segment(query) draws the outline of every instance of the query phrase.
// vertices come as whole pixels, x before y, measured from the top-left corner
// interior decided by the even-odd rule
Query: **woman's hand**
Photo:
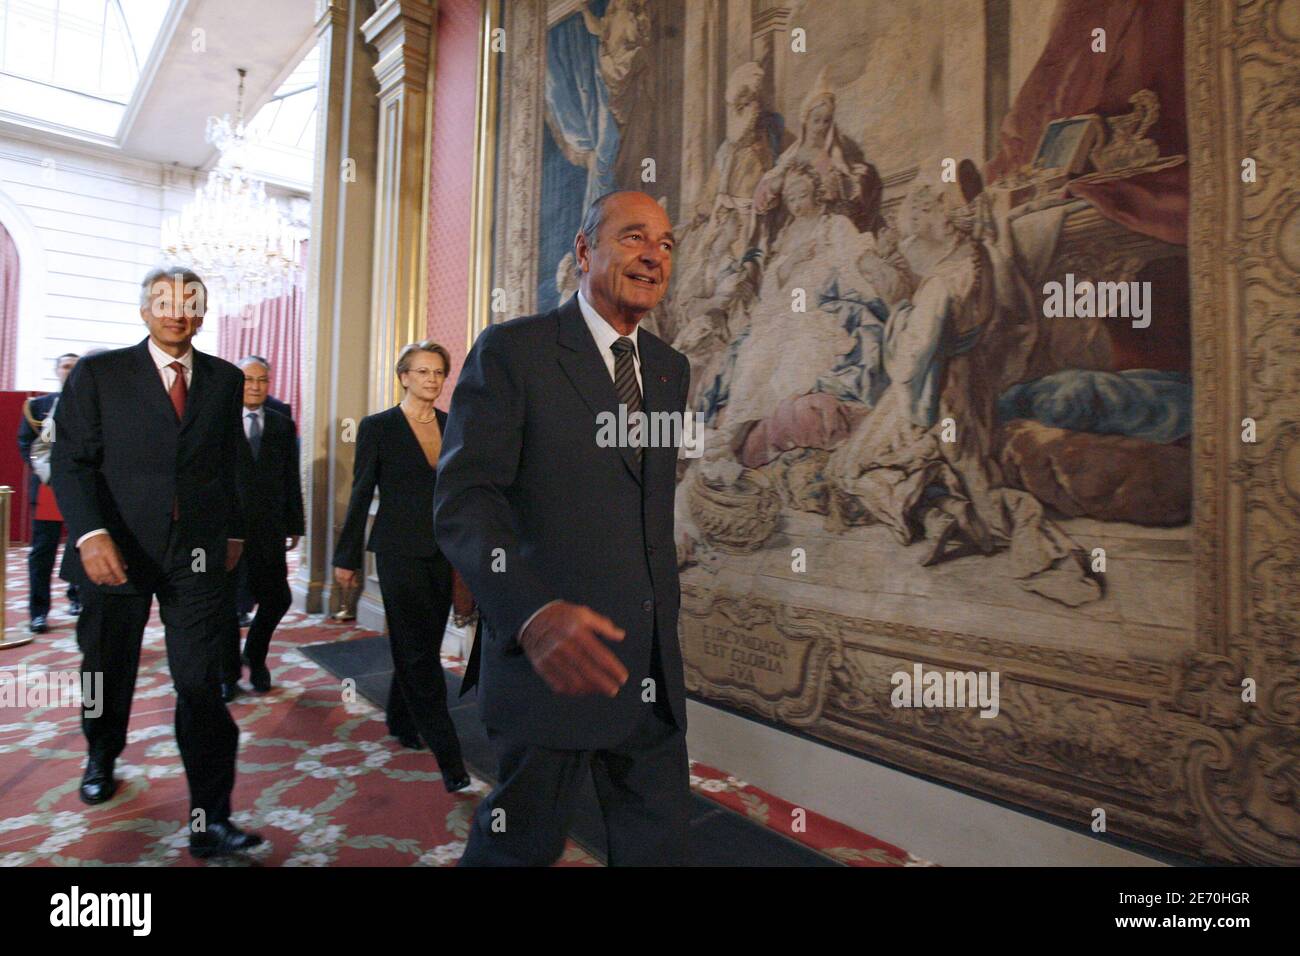
[[[359,573],[357,569],[348,569],[337,567],[334,570],[334,577],[337,584],[347,589],[353,589],[359,584]]]

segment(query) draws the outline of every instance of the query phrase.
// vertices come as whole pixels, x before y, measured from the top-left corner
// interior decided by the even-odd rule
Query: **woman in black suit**
[[[374,555],[387,618],[394,669],[388,709],[388,729],[406,746],[419,747],[421,739],[435,754],[447,791],[454,792],[470,785],[458,738],[448,710],[446,688],[439,654],[452,601],[453,568],[434,542],[432,501],[446,413],[434,408],[450,368],[450,356],[444,347],[428,339],[402,348],[395,370],[406,395],[397,407],[363,418],[358,429],[352,495],[333,561],[337,583],[351,589],[359,584],[364,530],[374,491],[378,487],[380,499],[367,547]]]

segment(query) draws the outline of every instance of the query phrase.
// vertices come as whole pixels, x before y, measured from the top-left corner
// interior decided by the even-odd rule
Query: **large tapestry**
[[[575,292],[572,241],[587,202],[612,188],[640,188],[664,203],[678,238],[669,294],[645,325],[691,360],[691,407],[704,426],[703,456],[680,460],[677,511],[683,606],[680,628],[689,690],[699,699],[970,790],[1028,806],[1104,838],[1115,835],[1207,858],[1300,863],[1300,667],[1287,642],[1296,634],[1295,543],[1300,503],[1293,340],[1285,338],[1283,302],[1296,291],[1296,194],[1281,181],[1297,103],[1273,87],[1293,85],[1300,26],[1296,3],[1086,0],[540,0],[495,6],[484,27],[504,31],[497,73],[492,285],[516,313],[550,308]]]

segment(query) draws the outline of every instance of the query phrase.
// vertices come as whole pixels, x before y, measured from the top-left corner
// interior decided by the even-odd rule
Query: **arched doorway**
[[[18,316],[20,297],[20,259],[17,246],[4,224],[0,221],[0,391],[12,390],[14,386],[17,360]]]
[[[45,291],[45,250],[38,232],[20,206],[0,190],[0,224],[3,253],[3,271],[0,275],[0,364],[0,390],[38,390],[46,387],[42,374],[41,356],[43,335]]]

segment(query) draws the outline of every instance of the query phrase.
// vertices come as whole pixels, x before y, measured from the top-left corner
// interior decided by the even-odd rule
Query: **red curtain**
[[[1112,116],[1130,112],[1129,96],[1142,89],[1151,89],[1158,97],[1161,115],[1146,135],[1159,144],[1161,157],[1188,153],[1184,77],[1183,0],[1059,0],[1045,50],[1027,78],[1001,127],[998,154],[986,165],[985,176],[989,182],[1032,160],[1044,126],[1053,119],[1090,113]],[[1186,244],[1190,173],[1186,162],[1176,167],[1106,183],[1068,187],[1071,193],[1092,203],[1100,213],[1133,230],[1175,244]],[[1105,29],[1106,52],[1093,52],[1093,30]]]
[[[29,391],[16,392],[0,390],[0,435],[4,440],[0,442],[0,485],[8,485],[14,491],[11,500],[11,544],[30,543],[31,521],[31,512],[28,495],[29,491],[30,469],[21,457],[16,440],[18,429],[23,418],[22,407],[25,400],[44,393]]]
[[[300,371],[301,345],[306,296],[305,281],[298,282],[289,293],[276,298],[269,298],[237,315],[222,316],[218,339],[218,355],[232,363],[249,355],[258,355],[270,361],[270,395],[291,405],[296,420],[300,413],[302,392]],[[300,247],[300,262],[307,262],[307,242],[303,241]]]
[[[5,226],[0,225],[0,391],[11,390],[14,386],[16,377],[17,345],[19,318],[19,279],[20,265],[17,247]]]

